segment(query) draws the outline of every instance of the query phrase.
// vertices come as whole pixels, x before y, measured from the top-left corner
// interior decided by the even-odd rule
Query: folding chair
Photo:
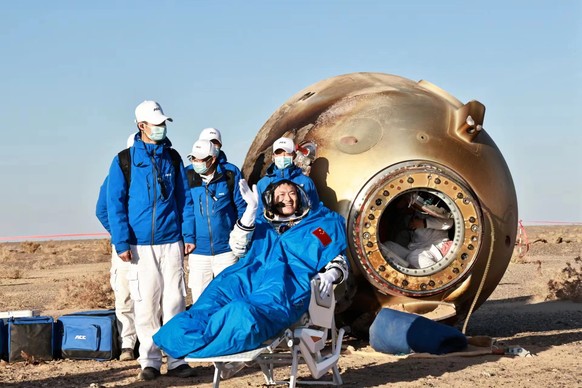
[[[297,375],[299,363],[303,361],[307,366],[314,380],[300,379],[301,384],[311,384],[342,385],[342,380],[337,365],[340,355],[345,329],[336,330],[334,317],[335,301],[334,295],[324,298],[320,298],[318,288],[319,280],[312,280],[311,285],[311,298],[308,312],[297,323],[266,343],[258,349],[226,356],[203,358],[185,358],[186,362],[213,362],[215,367],[213,387],[218,388],[221,378],[229,378],[246,366],[258,363],[264,376],[267,385],[280,385],[284,384],[294,388],[299,379]],[[290,365],[291,369],[289,379],[285,380],[276,380],[274,376],[275,365]],[[326,342],[331,331],[331,351],[325,352]],[[330,370],[332,374],[332,381],[319,381]],[[286,344],[291,352],[277,349],[281,343]]]

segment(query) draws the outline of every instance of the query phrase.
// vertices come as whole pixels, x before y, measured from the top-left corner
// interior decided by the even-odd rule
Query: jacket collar
[[[216,171],[215,171],[211,181],[206,184],[208,185],[217,181],[223,177],[225,169],[222,164],[217,161],[216,167]],[[192,169],[192,173],[196,174],[196,175],[200,176],[200,174],[199,174]]]
[[[172,143],[167,137],[159,143],[155,144],[146,143],[141,139],[140,134],[136,134],[135,141],[133,147],[142,150],[146,151],[148,154],[152,153],[156,155],[161,155],[165,149],[171,148]]]
[[[290,179],[298,176],[298,171],[301,175],[302,170],[294,164],[284,169],[277,168],[275,164],[271,162],[271,165],[266,169],[266,175],[270,177],[274,177],[284,179]]]

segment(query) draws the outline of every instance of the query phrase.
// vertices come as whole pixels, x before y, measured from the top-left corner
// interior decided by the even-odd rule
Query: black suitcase
[[[6,354],[7,334],[6,327],[5,323],[3,319],[0,319],[0,359],[2,359],[6,360]]]
[[[46,361],[53,360],[55,356],[56,343],[54,325],[54,318],[47,316],[37,316],[35,317],[9,318],[7,322],[7,359],[9,362],[22,361]]]

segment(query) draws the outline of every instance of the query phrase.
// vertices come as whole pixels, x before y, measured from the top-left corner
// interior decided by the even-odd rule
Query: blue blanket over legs
[[[335,257],[344,253],[346,246],[345,223],[340,215],[322,206],[281,235],[275,232],[271,225],[263,221],[257,223],[250,250],[238,263],[226,269],[210,283],[198,300],[190,309],[177,315],[161,328],[153,337],[155,343],[168,354],[176,358],[189,357],[193,358],[212,357],[256,349],[263,343],[294,323],[307,311],[310,297],[310,280]]]

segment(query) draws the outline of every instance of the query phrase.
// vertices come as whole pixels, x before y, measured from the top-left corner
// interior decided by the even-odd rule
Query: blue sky
[[[133,108],[144,99],[156,99],[174,120],[167,133],[178,151],[185,156],[202,128],[213,126],[222,130],[228,160],[240,166],[258,129],[283,102],[296,92],[320,80],[345,73],[364,71],[389,73],[415,80],[426,79],[466,102],[475,98],[487,106],[484,126],[505,157],[516,185],[521,220],[526,221],[582,222],[582,134],[582,2],[578,1],[299,1],[104,1],[96,2],[62,1],[24,1],[3,3],[0,30],[1,73],[0,116],[4,125],[4,138],[0,145],[0,236],[104,232],[93,214],[99,188],[114,155],[123,148],[128,135],[134,130]]]

